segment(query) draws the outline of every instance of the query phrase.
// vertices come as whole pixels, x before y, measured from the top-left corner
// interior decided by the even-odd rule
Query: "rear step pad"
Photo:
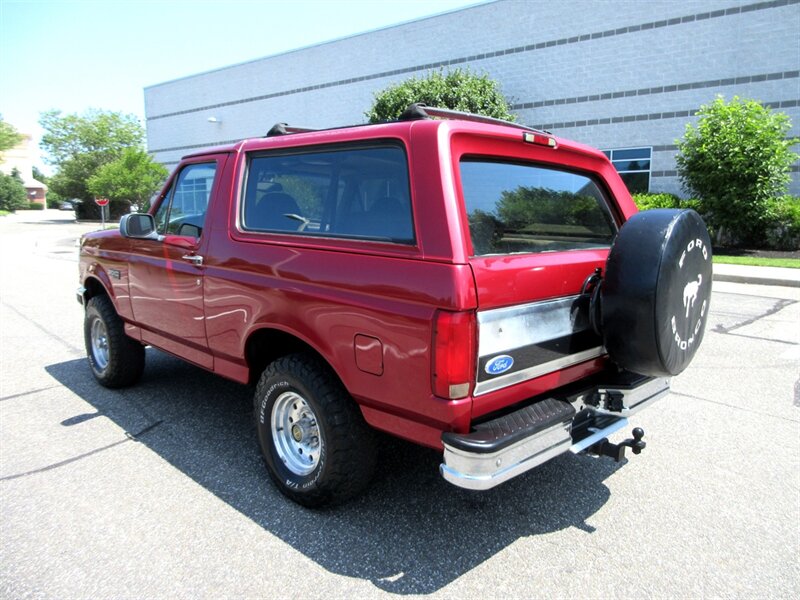
[[[475,425],[471,433],[463,434],[448,432],[443,433],[442,442],[449,447],[471,453],[483,454],[494,453],[556,425],[571,420],[577,412],[570,403],[552,398],[548,398],[496,419]]]

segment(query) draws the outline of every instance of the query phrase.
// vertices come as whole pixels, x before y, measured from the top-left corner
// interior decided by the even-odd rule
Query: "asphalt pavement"
[[[0,218],[0,509],[0,598],[338,598],[410,595],[444,598],[567,598],[800,597],[800,287],[716,281],[704,344],[691,367],[673,380],[673,394],[631,419],[646,431],[647,450],[622,462],[566,454],[496,489],[478,493],[453,488],[438,476],[438,453],[387,438],[383,444],[379,472],[367,495],[343,507],[313,512],[286,501],[269,482],[260,457],[251,415],[252,389],[222,379],[151,349],[142,383],[125,390],[110,391],[95,384],[84,357],[81,308],[73,298],[77,284],[77,236],[98,226],[74,223],[70,213],[49,211]]]

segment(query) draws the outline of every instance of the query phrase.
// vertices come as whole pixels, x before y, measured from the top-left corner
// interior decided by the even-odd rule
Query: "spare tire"
[[[605,347],[613,361],[625,369],[648,376],[671,376],[679,374],[689,365],[701,343],[708,315],[712,278],[712,259],[709,235],[701,217],[694,210],[657,209],[637,213],[622,226],[609,254],[601,290],[601,328]]]

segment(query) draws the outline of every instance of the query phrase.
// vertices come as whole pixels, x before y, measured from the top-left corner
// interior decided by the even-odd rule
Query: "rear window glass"
[[[412,243],[414,239],[406,157],[403,148],[393,145],[335,149],[254,156],[250,159],[243,204],[243,225],[246,230],[402,243]]]
[[[548,252],[609,247],[616,232],[616,228],[602,192],[592,179],[575,173],[534,165],[465,158],[460,163],[461,182],[467,211],[474,255]]]

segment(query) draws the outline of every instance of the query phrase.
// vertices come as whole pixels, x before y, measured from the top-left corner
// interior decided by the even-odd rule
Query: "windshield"
[[[498,254],[530,253],[611,247],[616,228],[602,192],[592,179],[578,174],[536,165],[504,162],[494,160],[465,158],[460,163],[461,180],[474,256]]]

